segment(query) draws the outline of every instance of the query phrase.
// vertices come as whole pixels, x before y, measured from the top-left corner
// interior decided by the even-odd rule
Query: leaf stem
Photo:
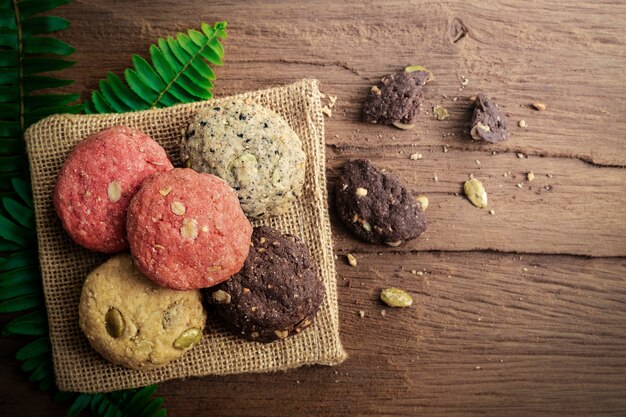
[[[198,51],[191,56],[191,57],[175,75],[172,79],[166,86],[159,94],[157,98],[151,104],[150,108],[154,108],[160,101],[165,94],[176,81],[196,58],[199,54],[200,56],[205,47],[207,47],[210,42],[214,40],[217,36],[218,31],[216,30],[212,37],[207,39],[204,45],[200,47]]]
[[[20,12],[17,0],[12,0],[16,25],[18,50],[19,84],[19,102],[20,124],[20,129],[22,133],[25,129],[24,106],[24,79],[23,56],[23,36],[21,22]]]

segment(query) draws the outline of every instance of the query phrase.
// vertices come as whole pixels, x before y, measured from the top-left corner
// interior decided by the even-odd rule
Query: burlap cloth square
[[[90,134],[113,125],[126,125],[140,129],[159,142],[167,151],[175,165],[179,164],[177,148],[185,127],[196,109],[215,105],[225,98],[133,113],[96,115],[54,115],[39,122],[28,129],[25,135],[30,163],[41,268],[49,322],[49,330],[58,389],[79,392],[104,392],[137,387],[181,377],[285,370],[307,364],[336,365],[346,358],[339,336],[336,277],[328,212],[325,167],[324,128],[317,80],[303,80],[289,85],[241,94],[238,98],[248,98],[272,109],[285,118],[301,139],[308,158],[304,194],[286,215],[254,223],[254,225],[266,224],[299,236],[304,240],[317,263],[326,288],[326,296],[313,325],[297,336],[269,344],[250,342],[234,337],[223,326],[219,319],[210,312],[205,337],[201,343],[178,360],[160,369],[145,372],[126,369],[107,362],[93,350],[78,326],[78,305],[83,281],[88,272],[105,260],[108,256],[91,252],[74,244],[62,228],[52,204],[52,195],[56,177],[67,156],[77,143]]]

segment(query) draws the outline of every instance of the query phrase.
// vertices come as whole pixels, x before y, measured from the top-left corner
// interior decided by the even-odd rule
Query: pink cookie
[[[252,227],[241,209],[236,192],[218,177],[183,168],[178,168],[167,172],[158,174],[146,180],[131,202],[128,213],[127,232],[132,254],[139,270],[156,283],[164,287],[181,290],[209,287],[224,281],[241,269],[248,254],[251,240]]]
[[[65,229],[74,241],[84,247],[98,252],[115,253],[128,248],[125,228],[127,208],[132,197],[146,178],[158,172],[171,170],[173,167],[162,147],[151,138],[139,130],[123,126],[114,126],[91,135],[77,145],[68,157],[59,174],[54,192],[54,205]]]

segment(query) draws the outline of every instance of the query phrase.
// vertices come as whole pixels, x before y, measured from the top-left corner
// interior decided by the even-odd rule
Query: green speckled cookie
[[[164,365],[178,358],[201,340],[206,318],[199,291],[178,291],[159,287],[141,274],[135,267],[129,253],[113,257],[90,273],[84,282],[79,307],[79,324],[93,348],[111,362],[130,368],[141,370],[153,369]]]
[[[257,104],[235,100],[198,111],[189,125],[181,146],[181,159],[187,166],[199,171],[213,174],[222,178],[237,191],[242,208],[249,217],[258,218],[283,214],[289,209],[295,199],[302,194],[306,158],[300,139],[283,118],[269,109]]]

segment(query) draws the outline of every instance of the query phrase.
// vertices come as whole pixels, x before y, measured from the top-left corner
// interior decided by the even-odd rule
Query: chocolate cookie
[[[79,307],[79,324],[93,348],[109,361],[129,368],[145,370],[152,369],[162,366],[176,359],[200,342],[206,319],[200,291],[178,291],[162,288],[151,282],[136,269],[130,254],[122,254],[113,257],[90,273],[84,282]]]
[[[254,341],[269,342],[297,334],[311,324],[324,297],[325,289],[305,244],[295,236],[281,233],[273,228],[264,226],[253,229],[250,252],[242,270],[226,281],[207,290],[207,297],[210,303],[214,304],[219,315],[236,330],[237,334]]]
[[[472,138],[476,140],[484,140],[491,143],[497,143],[507,140],[509,135],[506,116],[496,103],[494,103],[486,94],[482,93],[477,95],[476,104],[472,120],[470,133]]]
[[[403,71],[383,77],[380,83],[372,87],[364,106],[363,117],[366,122],[374,123],[391,124],[402,129],[409,129],[413,127],[421,101],[422,87],[432,78],[432,74],[421,66],[408,67]]]
[[[336,183],[335,200],[339,216],[349,230],[361,239],[373,243],[386,244],[390,246],[400,246],[404,241],[416,238],[427,229],[426,218],[418,202],[405,187],[400,184],[394,177],[375,168],[368,160],[359,159],[350,161],[344,166],[343,172]]]

